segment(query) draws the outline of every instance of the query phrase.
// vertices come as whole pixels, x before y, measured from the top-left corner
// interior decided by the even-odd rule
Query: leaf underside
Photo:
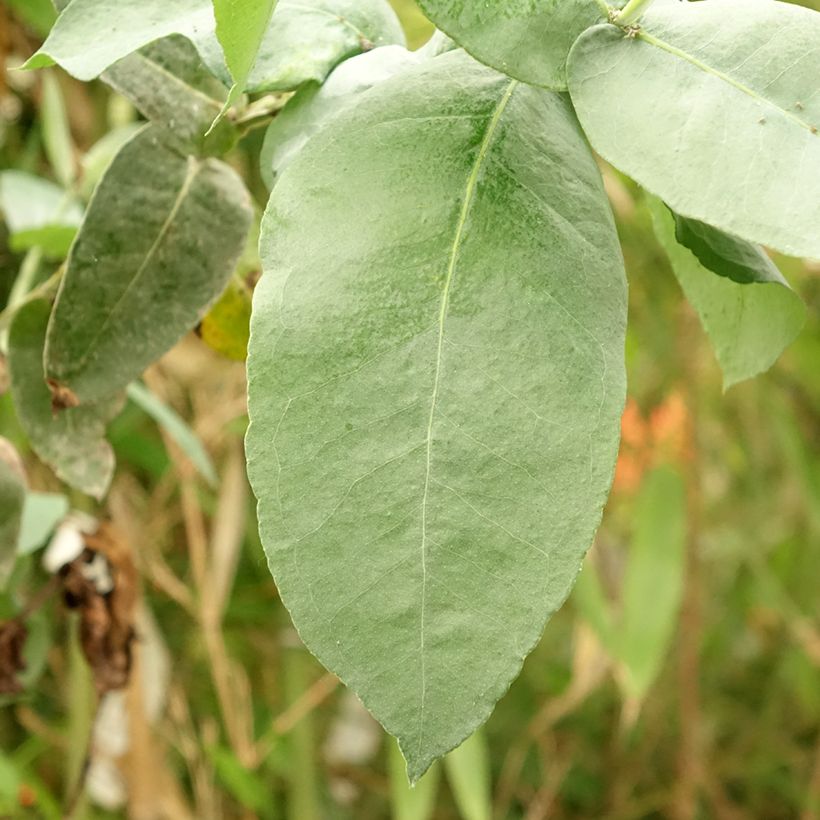
[[[249,474],[258,499],[262,540],[283,600],[307,646],[352,688],[400,743],[412,781],[486,719],[570,589],[600,518],[614,467],[624,395],[625,282],[619,246],[597,168],[566,101],[555,94],[518,84],[453,51],[370,90],[306,146],[277,182],[265,219],[261,244],[265,273],[255,293],[248,371],[251,424],[247,440]]]

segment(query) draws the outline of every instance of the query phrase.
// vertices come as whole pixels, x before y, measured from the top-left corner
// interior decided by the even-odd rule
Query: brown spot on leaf
[[[117,531],[109,524],[102,524],[94,534],[84,536],[86,548],[80,556],[62,568],[60,572],[66,605],[80,612],[80,641],[83,652],[91,670],[96,690],[100,694],[125,687],[128,683],[132,662],[132,645],[135,635],[133,624],[137,592],[137,574],[127,545]]]
[[[27,636],[27,628],[20,620],[9,620],[0,625],[0,694],[16,694],[22,691],[22,687],[17,677],[19,673],[25,670],[26,664],[23,655],[23,650]]]
[[[51,397],[52,412],[55,414],[62,410],[78,406],[81,403],[75,393],[69,388],[52,379],[47,379],[47,384],[51,392]]]

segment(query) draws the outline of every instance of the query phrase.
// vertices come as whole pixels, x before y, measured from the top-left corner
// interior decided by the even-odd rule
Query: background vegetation
[[[112,520],[139,571],[138,663],[130,690],[98,710],[88,670],[78,648],[75,617],[52,599],[32,619],[23,694],[4,697],[0,714],[0,816],[58,818],[77,790],[94,721],[89,791],[74,807],[74,817],[197,818],[490,818],[804,818],[820,818],[820,268],[784,258],[777,262],[808,305],[809,319],[803,333],[770,373],[723,393],[719,371],[707,341],[654,238],[647,209],[635,187],[605,167],[630,277],[629,398],[615,490],[581,581],[482,732],[409,791],[397,750],[359,705],[300,645],[265,565],[244,470],[242,439],[246,422],[243,364],[224,355],[223,324],[212,319],[148,371],[146,385],[193,428],[218,469],[219,485],[212,488],[169,434],[133,397],[111,429],[119,469],[107,503],[100,510],[73,496],[73,506]],[[68,162],[80,171],[80,185],[93,177],[105,134],[122,133],[137,117],[131,106],[100,83],[78,84],[57,70],[22,74],[10,71],[37,48],[54,18],[48,0],[0,0],[0,166],[61,180]],[[12,617],[48,581],[38,552],[20,561],[0,603],[0,617]],[[0,306],[22,267],[35,265],[35,278],[46,279],[57,263],[12,251],[0,222]],[[251,131],[232,157],[263,205],[267,196],[256,167],[261,131]],[[0,432],[25,454],[26,446],[4,384],[0,384]],[[409,0],[395,0],[413,45],[424,42],[430,27]],[[64,491],[51,472],[26,453],[29,484],[39,492]],[[228,312],[234,337],[248,317],[242,294]],[[243,275],[255,272],[251,255]]]

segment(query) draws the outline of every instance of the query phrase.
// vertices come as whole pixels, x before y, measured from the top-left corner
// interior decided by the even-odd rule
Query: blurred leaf
[[[132,382],[127,388],[126,392],[129,399],[135,403],[158,423],[179,446],[192,463],[211,486],[216,486],[218,482],[216,471],[210,457],[198,437],[183,419],[175,411],[139,382]]]
[[[108,132],[96,143],[89,150],[82,159],[82,175],[80,185],[80,194],[85,200],[89,199],[99,181],[123,145],[136,135],[136,133],[144,127],[143,123],[133,122],[116,128]]]
[[[689,219],[673,212],[675,223],[675,233],[677,241],[692,252],[703,266],[717,274],[728,278],[740,284],[775,282],[787,284],[781,273],[772,261],[759,246],[730,235],[711,226],[693,219]]]
[[[418,0],[419,5],[431,21],[478,60],[510,76],[530,84],[560,90],[566,89],[566,60],[573,42],[587,27],[606,20],[608,6],[600,0],[548,0],[540,2],[522,2],[518,0],[497,0],[493,2],[473,3],[454,2],[450,0]],[[620,6],[624,3],[619,0],[612,5]]]
[[[605,595],[594,563],[589,556],[585,560],[572,594],[572,601],[604,647],[612,657],[616,657],[618,651],[615,625],[611,606]]]
[[[202,160],[181,156],[164,143],[155,127],[148,126],[122,147],[98,186],[72,250],[49,325],[45,356],[47,377],[74,400],[84,402],[99,399],[122,389],[194,326],[224,288],[241,253],[252,216],[250,198],[242,181],[228,165],[214,159]]]
[[[492,820],[492,790],[490,764],[490,752],[483,730],[478,730],[459,746],[444,758],[444,764],[448,780],[461,816],[465,820]]]
[[[271,123],[266,132],[260,158],[261,175],[268,187],[272,188],[277,178],[313,135],[323,128],[339,113],[356,101],[357,95],[422,61],[420,56],[399,46],[384,46],[346,60],[333,71],[324,84],[308,83],[300,89]]]
[[[436,762],[414,786],[408,785],[408,781],[405,760],[395,740],[391,736],[388,740],[388,747],[392,820],[427,820],[433,816],[440,777],[440,766]]]
[[[682,595],[685,562],[686,504],[684,483],[679,473],[671,467],[659,467],[644,479],[634,512],[635,530],[630,547],[622,591],[622,616],[616,639],[618,643],[618,656],[624,667],[623,685],[629,697],[641,702],[658,673],[675,629]]]
[[[213,0],[213,5],[216,24],[216,34],[221,46],[233,83],[220,115],[224,113],[241,95],[245,89],[276,4],[277,0]]]
[[[16,558],[17,548],[21,525],[24,500],[26,492],[25,476],[17,454],[11,444],[0,437],[0,589],[4,588],[13,569]]]
[[[243,284],[232,279],[225,291],[204,317],[199,327],[199,332],[203,342],[215,351],[233,360],[242,361],[246,360],[249,337],[252,299],[250,291]]]
[[[56,527],[69,511],[69,502],[67,497],[60,494],[30,492],[26,494],[23,508],[22,521],[17,549],[19,554],[27,554],[34,551],[43,545]]]
[[[41,37],[46,37],[56,18],[57,14],[51,0],[8,0],[8,4],[20,18],[24,21]]]
[[[49,256],[64,258],[82,220],[83,212],[79,204],[68,193],[49,181],[21,171],[9,170],[0,172],[0,207],[3,211],[9,230],[10,247],[16,251],[22,251],[38,246]]]
[[[22,307],[16,315],[10,328],[8,360],[12,395],[19,418],[35,453],[54,469],[55,473],[68,484],[98,499],[103,497],[110,483],[114,468],[113,452],[104,438],[106,422],[118,411],[120,401],[112,400],[64,410],[53,415],[51,397],[43,372],[43,349],[51,305],[43,300],[35,300]]]
[[[573,45],[568,64],[569,89],[583,129],[597,153],[683,215],[703,221],[733,235],[777,249],[790,255],[820,258],[820,138],[820,97],[817,93],[817,78],[820,74],[820,14],[788,3],[723,0],[719,2],[655,3],[643,14],[637,36],[630,39],[616,26],[605,24],[588,29]]]
[[[693,253],[678,243],[675,237],[675,222],[671,212],[656,198],[647,198],[656,234],[667,256],[686,296],[697,312],[711,341],[724,375],[724,389],[754,376],[769,368],[799,333],[805,321],[805,309],[801,300],[780,275],[767,281],[743,285],[724,277],[720,277],[701,265]]]
[[[229,794],[244,808],[257,812],[262,812],[270,803],[270,784],[265,782],[259,775],[242,764],[230,749],[220,746],[206,748],[207,754],[214,767],[218,779],[226,788]]]
[[[44,148],[50,164],[60,184],[67,189],[71,187],[76,175],[76,169],[74,149],[62,92],[55,75],[48,70],[42,74],[42,99],[40,111]]]
[[[597,167],[564,97],[512,82],[454,50],[377,86],[308,143],[274,188],[260,240],[265,272],[255,290],[249,363],[250,425],[247,441],[248,466],[259,504],[261,533],[278,588],[308,648],[356,691],[374,715],[399,737],[412,780],[484,722],[571,587],[596,527],[612,479],[624,396],[623,336],[626,317],[625,284],[617,237]],[[565,274],[575,264],[584,270],[583,282]],[[361,543],[377,544],[362,561]],[[503,286],[493,272],[504,269]]]
[[[227,121],[218,126],[206,141],[205,135],[220,112],[226,89],[205,69],[199,54],[191,42],[180,36],[170,36],[149,45],[137,52],[121,59],[103,73],[102,80],[131,101],[146,118],[165,128],[165,138],[181,150],[199,153],[225,153],[237,139],[235,130]]]

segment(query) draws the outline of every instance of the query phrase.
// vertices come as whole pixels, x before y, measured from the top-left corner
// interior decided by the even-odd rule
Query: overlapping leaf
[[[248,436],[249,473],[259,502],[261,535],[282,597],[308,647],[356,691],[375,716],[398,737],[413,781],[485,720],[572,585],[594,531],[611,481],[624,394],[625,282],[617,239],[598,171],[565,98],[514,82],[453,51],[382,84],[310,141],[278,181],[263,226],[262,251],[265,273],[256,290],[249,362],[251,427]]]
[[[122,389],[191,329],[224,288],[241,253],[252,216],[249,196],[241,180],[229,166],[215,159],[202,160],[181,155],[167,145],[150,125],[123,146],[94,193],[84,223],[71,252],[49,328],[46,349],[46,377],[79,402],[97,399]]]
[[[653,5],[640,21],[641,29],[633,38],[614,25],[598,25],[583,34],[572,49],[568,65],[569,88],[582,125],[595,150],[683,215],[703,221],[737,236],[793,255],[820,258],[820,96],[817,92],[820,73],[820,13],[772,0],[708,0],[691,4],[668,1]]]

